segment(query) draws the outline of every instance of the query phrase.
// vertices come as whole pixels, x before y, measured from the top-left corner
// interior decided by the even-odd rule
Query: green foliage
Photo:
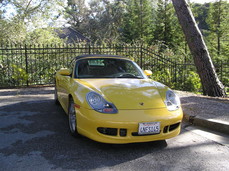
[[[228,61],[229,47],[229,29],[228,31],[229,25],[229,12],[228,14],[229,8],[229,3],[226,1],[220,0],[213,3],[211,3],[210,6],[209,10],[208,17],[206,20],[209,26],[208,36],[206,38],[210,53],[213,59],[217,61],[222,60],[226,61],[227,59]]]
[[[158,0],[157,7],[156,16],[154,20],[155,28],[153,32],[154,36],[154,42],[159,42],[157,41],[163,42],[164,46],[165,44],[166,46],[162,47],[161,51],[162,50],[166,49],[166,47],[173,48],[174,50],[181,45],[184,41],[184,39],[182,31],[177,19],[173,5],[169,0]]]
[[[44,84],[52,84],[54,79],[54,74],[59,68],[67,67],[72,58],[78,55],[84,54],[88,54],[89,50],[91,54],[110,54],[126,56],[133,60],[137,63],[143,67],[141,68],[152,70],[153,73],[152,78],[157,81],[161,82],[170,87],[180,90],[192,91],[196,92],[201,91],[201,86],[199,78],[195,71],[195,67],[193,65],[177,64],[172,60],[168,60],[165,56],[161,56],[154,51],[155,46],[148,47],[144,47],[140,44],[133,45],[123,44],[115,45],[105,44],[101,46],[95,45],[90,46],[86,44],[80,44],[68,45],[64,44],[54,45],[15,45],[10,44],[0,48],[0,87],[13,86],[25,86],[27,83],[27,79],[29,85]],[[220,75],[219,76],[225,85],[229,86],[228,71],[228,66],[221,64],[216,67]]]
[[[67,0],[67,6],[65,8],[65,17],[69,19],[68,23],[77,30],[82,33],[86,33],[86,30],[83,29],[89,29],[87,28],[88,24],[89,14],[89,10],[86,6],[85,4],[85,0],[81,0],[75,1],[71,0]]]
[[[152,5],[149,0],[128,0],[126,4],[126,11],[124,15],[124,19],[123,23],[122,38],[123,41],[129,43],[138,41],[144,43],[151,44],[153,37],[153,27],[154,29],[153,20],[153,13],[152,15],[153,10]]]
[[[180,82],[175,82],[174,77],[174,75],[170,72],[170,68],[169,70],[168,68],[161,71],[155,71],[151,77],[154,80],[162,83],[172,88],[187,91],[196,92],[200,92],[201,88],[201,84],[200,79],[197,73],[192,71],[189,71],[185,74],[184,79],[179,81]]]
[[[50,28],[47,28],[43,29],[37,29],[31,32],[27,33],[26,38],[24,42],[27,44],[53,44],[64,43],[64,40],[59,38],[57,34],[54,29]]]
[[[228,97],[229,95],[229,87],[225,87],[225,90]]]
[[[191,4],[192,8],[192,11],[197,22],[199,28],[204,34],[204,30],[209,30],[209,23],[208,25],[207,20],[209,13],[210,3],[198,4],[199,3],[195,3]],[[207,36],[206,34],[203,35]]]
[[[21,68],[16,65],[12,64],[12,67],[11,65],[13,72],[12,79],[14,80],[14,84],[19,85],[25,85],[28,79],[28,75],[25,70]]]
[[[0,38],[0,42],[21,43],[28,43],[30,40],[29,44],[36,42],[41,43],[45,43],[43,42],[49,43],[52,39],[54,33],[52,29],[54,28],[50,29],[52,24],[53,25],[58,18],[54,13],[61,13],[61,6],[64,0],[53,0],[49,1],[45,0],[30,1],[20,0],[5,0],[0,8],[0,23],[1,27]],[[11,13],[7,12],[7,7],[13,11]],[[37,32],[41,32],[41,28],[45,28],[41,34]],[[32,34],[36,34],[36,36],[31,36]],[[54,43],[58,43],[55,40]]]
[[[65,17],[68,19],[68,23],[75,29],[89,38],[93,43],[102,44],[102,42],[114,43],[118,43],[120,36],[119,32],[122,21],[124,10],[124,2],[121,0],[115,0],[111,2],[104,0],[93,0],[89,2],[87,7],[84,0],[76,1],[68,0],[68,5],[69,6],[65,7],[66,15]]]
[[[2,28],[1,32],[0,33],[0,41],[3,42],[10,42],[15,43],[24,41],[26,37],[26,27],[25,23],[19,21],[15,19],[11,19],[13,20],[0,20],[0,21]]]
[[[196,72],[190,71],[186,74],[186,76],[184,82],[182,84],[181,90],[189,91],[194,92],[200,92],[201,88],[201,82],[199,76]]]
[[[153,72],[153,73],[151,77],[153,80],[160,82],[170,87],[171,88],[175,88],[175,84],[174,84],[172,75],[169,69],[168,68],[161,71],[157,71]]]

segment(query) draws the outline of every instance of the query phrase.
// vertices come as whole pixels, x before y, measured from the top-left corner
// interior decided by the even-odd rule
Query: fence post
[[[220,68],[221,66],[220,73],[221,71],[220,75],[221,77],[220,81],[222,82],[223,78],[223,63],[221,59],[220,64]]]
[[[89,52],[87,53],[91,54],[91,44],[89,42],[89,47],[88,48]]]
[[[143,58],[142,60],[143,56],[143,51],[142,53],[143,49],[142,45],[141,43],[140,50],[140,65],[141,69],[143,65],[142,66],[142,62]]]
[[[28,55],[27,50],[27,46],[25,43],[25,61],[26,67],[25,65],[26,69],[26,73],[28,76]],[[27,77],[26,84],[27,88],[29,86],[29,82]]]
[[[174,67],[175,65],[174,72],[175,78],[175,82],[177,85],[177,62],[175,62],[175,63]]]

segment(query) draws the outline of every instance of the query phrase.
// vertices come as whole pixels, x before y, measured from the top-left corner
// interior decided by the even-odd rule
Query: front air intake
[[[180,124],[181,123],[175,123],[177,124],[170,125],[169,128],[169,132],[170,132],[178,128]]]
[[[98,127],[97,130],[99,133],[112,136],[117,136],[117,130],[119,129],[115,128],[112,128]]]

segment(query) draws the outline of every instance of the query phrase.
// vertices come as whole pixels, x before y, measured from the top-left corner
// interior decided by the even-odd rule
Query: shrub
[[[193,71],[188,71],[183,82],[175,83],[172,76],[171,72],[168,70],[170,69],[166,69],[162,71],[158,71],[154,72],[152,76],[151,77],[153,80],[158,81],[170,87],[175,89],[188,91],[195,92],[200,92],[201,88],[201,84],[200,79],[198,75],[198,74]]]
[[[160,82],[166,85],[171,88],[175,88],[174,86],[175,84],[173,82],[171,72],[170,73],[169,69],[165,69],[165,70],[153,72],[152,76],[150,77],[154,80]]]
[[[28,79],[28,75],[25,70],[13,64],[12,67],[14,71],[12,77],[13,81],[14,80],[17,85],[24,85]]]
[[[181,89],[187,91],[196,92],[200,92],[201,88],[201,82],[198,74],[192,71],[189,71],[187,74],[185,79],[183,83],[182,84],[182,85]]]

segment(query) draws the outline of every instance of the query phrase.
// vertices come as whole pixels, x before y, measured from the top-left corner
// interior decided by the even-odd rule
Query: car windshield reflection
[[[78,78],[124,78],[141,79],[145,78],[145,77],[140,68],[137,64],[129,60],[112,58],[88,58],[86,59],[82,59],[78,61],[77,62],[75,68],[75,77]]]

